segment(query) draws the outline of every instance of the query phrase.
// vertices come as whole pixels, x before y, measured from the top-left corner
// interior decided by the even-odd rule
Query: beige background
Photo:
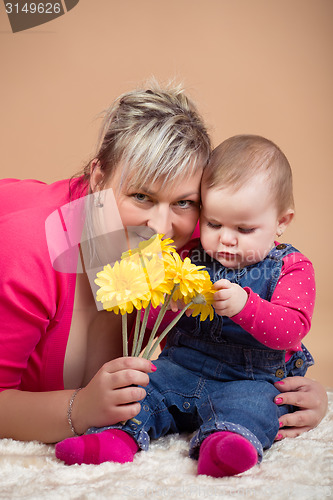
[[[305,342],[317,360],[308,373],[326,386],[333,386],[332,355],[331,297],[332,269],[332,201],[333,59],[333,0],[80,0],[79,4],[64,16],[31,30],[12,34],[2,1],[0,7],[0,50],[1,72],[0,120],[1,138],[1,177],[36,178],[50,183],[78,171],[94,150],[99,122],[97,116],[116,96],[154,75],[163,82],[173,77],[185,84],[189,94],[194,98],[207,122],[215,145],[225,138],[238,133],[257,133],[272,139],[283,149],[290,161],[294,172],[297,217],[285,237],[312,259],[316,270],[318,294],[312,329]]]

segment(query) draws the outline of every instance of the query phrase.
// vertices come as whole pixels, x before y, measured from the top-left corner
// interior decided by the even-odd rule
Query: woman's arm
[[[145,390],[134,385],[146,386],[149,381],[148,373],[155,369],[149,360],[128,357],[113,360],[105,364],[92,379],[87,386],[80,391],[75,399],[72,411],[72,422],[77,433],[84,433],[89,427],[109,425],[132,418],[139,413],[140,409],[139,401],[145,397]],[[0,438],[11,438],[24,441],[36,440],[46,443],[54,443],[72,436],[67,417],[67,410],[73,390],[46,392],[31,392],[9,389],[0,393]]]
[[[328,405],[328,401],[327,394],[324,387],[317,381],[304,377],[295,376],[286,378],[274,385],[282,392],[275,399],[276,404],[288,404],[296,406],[298,409],[293,413],[289,413],[282,416],[279,420],[282,425],[278,433],[277,439],[281,439],[287,437],[295,437],[303,433],[316,427],[324,417],[327,411]]]

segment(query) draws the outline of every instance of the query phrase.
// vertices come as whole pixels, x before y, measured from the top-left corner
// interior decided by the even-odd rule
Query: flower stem
[[[133,343],[132,347],[131,356],[135,356],[136,349],[137,347],[139,330],[141,315],[141,310],[138,309],[136,314],[136,318],[134,334]]]
[[[158,346],[165,337],[182,316],[188,308],[193,304],[192,300],[191,302],[190,302],[186,305],[167,327],[159,336],[154,343],[148,354],[147,359],[150,359]]]
[[[149,304],[145,310],[143,320],[141,326],[139,337],[137,345],[134,356],[138,357],[140,354],[143,341],[145,333],[147,322],[151,305],[151,301],[150,300]]]
[[[127,313],[126,312],[123,316],[122,314],[122,331],[123,349],[123,356],[126,357],[128,356],[128,344],[127,325]]]
[[[152,345],[158,329],[169,305],[173,294],[175,290],[178,285],[175,285],[172,290],[170,294],[162,306],[157,317],[152,331],[148,341],[147,345],[143,354],[143,358],[148,359],[148,354]]]

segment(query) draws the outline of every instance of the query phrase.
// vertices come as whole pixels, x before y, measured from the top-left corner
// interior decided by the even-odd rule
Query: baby
[[[190,446],[190,456],[198,460],[198,473],[218,477],[230,476],[246,471],[262,460],[263,450],[271,446],[279,428],[279,416],[294,409],[284,405],[278,406],[272,401],[279,392],[273,384],[287,376],[304,375],[314,359],[300,342],[310,329],[315,297],[315,283],[313,266],[309,260],[291,245],[275,241],[289,225],[294,215],[291,169],[286,157],[274,143],[260,136],[243,135],[230,138],[215,149],[202,181],[202,209],[200,223],[201,240],[190,246],[189,255],[193,263],[206,266],[216,290],[214,298],[215,319],[201,322],[198,317],[183,317],[169,333],[166,346],[155,363],[157,370],[151,374],[140,412],[136,418],[115,426],[99,429],[90,429],[86,435],[68,439],[56,445],[56,456],[68,464],[79,463],[123,462],[132,461],[136,452],[148,448],[150,438],[157,438],[171,432],[194,432]]]

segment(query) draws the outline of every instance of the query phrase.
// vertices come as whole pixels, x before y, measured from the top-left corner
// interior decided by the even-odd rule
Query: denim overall
[[[198,317],[183,317],[169,333],[166,346],[156,362],[157,371],[150,374],[150,382],[146,389],[147,395],[141,403],[141,411],[135,418],[113,428],[120,428],[133,436],[140,448],[146,450],[149,445],[149,437],[154,439],[172,432],[195,432],[190,444],[190,456],[197,459],[201,442],[209,435],[217,431],[228,431],[240,434],[250,441],[258,452],[259,462],[262,458],[263,450],[271,446],[279,428],[278,417],[293,410],[292,406],[276,406],[272,399],[280,392],[272,384],[286,376],[304,375],[308,367],[313,364],[313,358],[304,346],[285,363],[285,351],[267,348],[230,319],[215,314],[213,320],[200,321]],[[209,256],[200,247],[192,252],[192,262],[198,265],[205,265],[213,282],[225,278],[243,287],[247,286],[264,299],[270,301],[280,275],[284,256],[298,251],[290,245],[280,244],[273,249],[263,261],[239,270],[227,269]],[[99,432],[106,429],[91,428],[88,432]]]

